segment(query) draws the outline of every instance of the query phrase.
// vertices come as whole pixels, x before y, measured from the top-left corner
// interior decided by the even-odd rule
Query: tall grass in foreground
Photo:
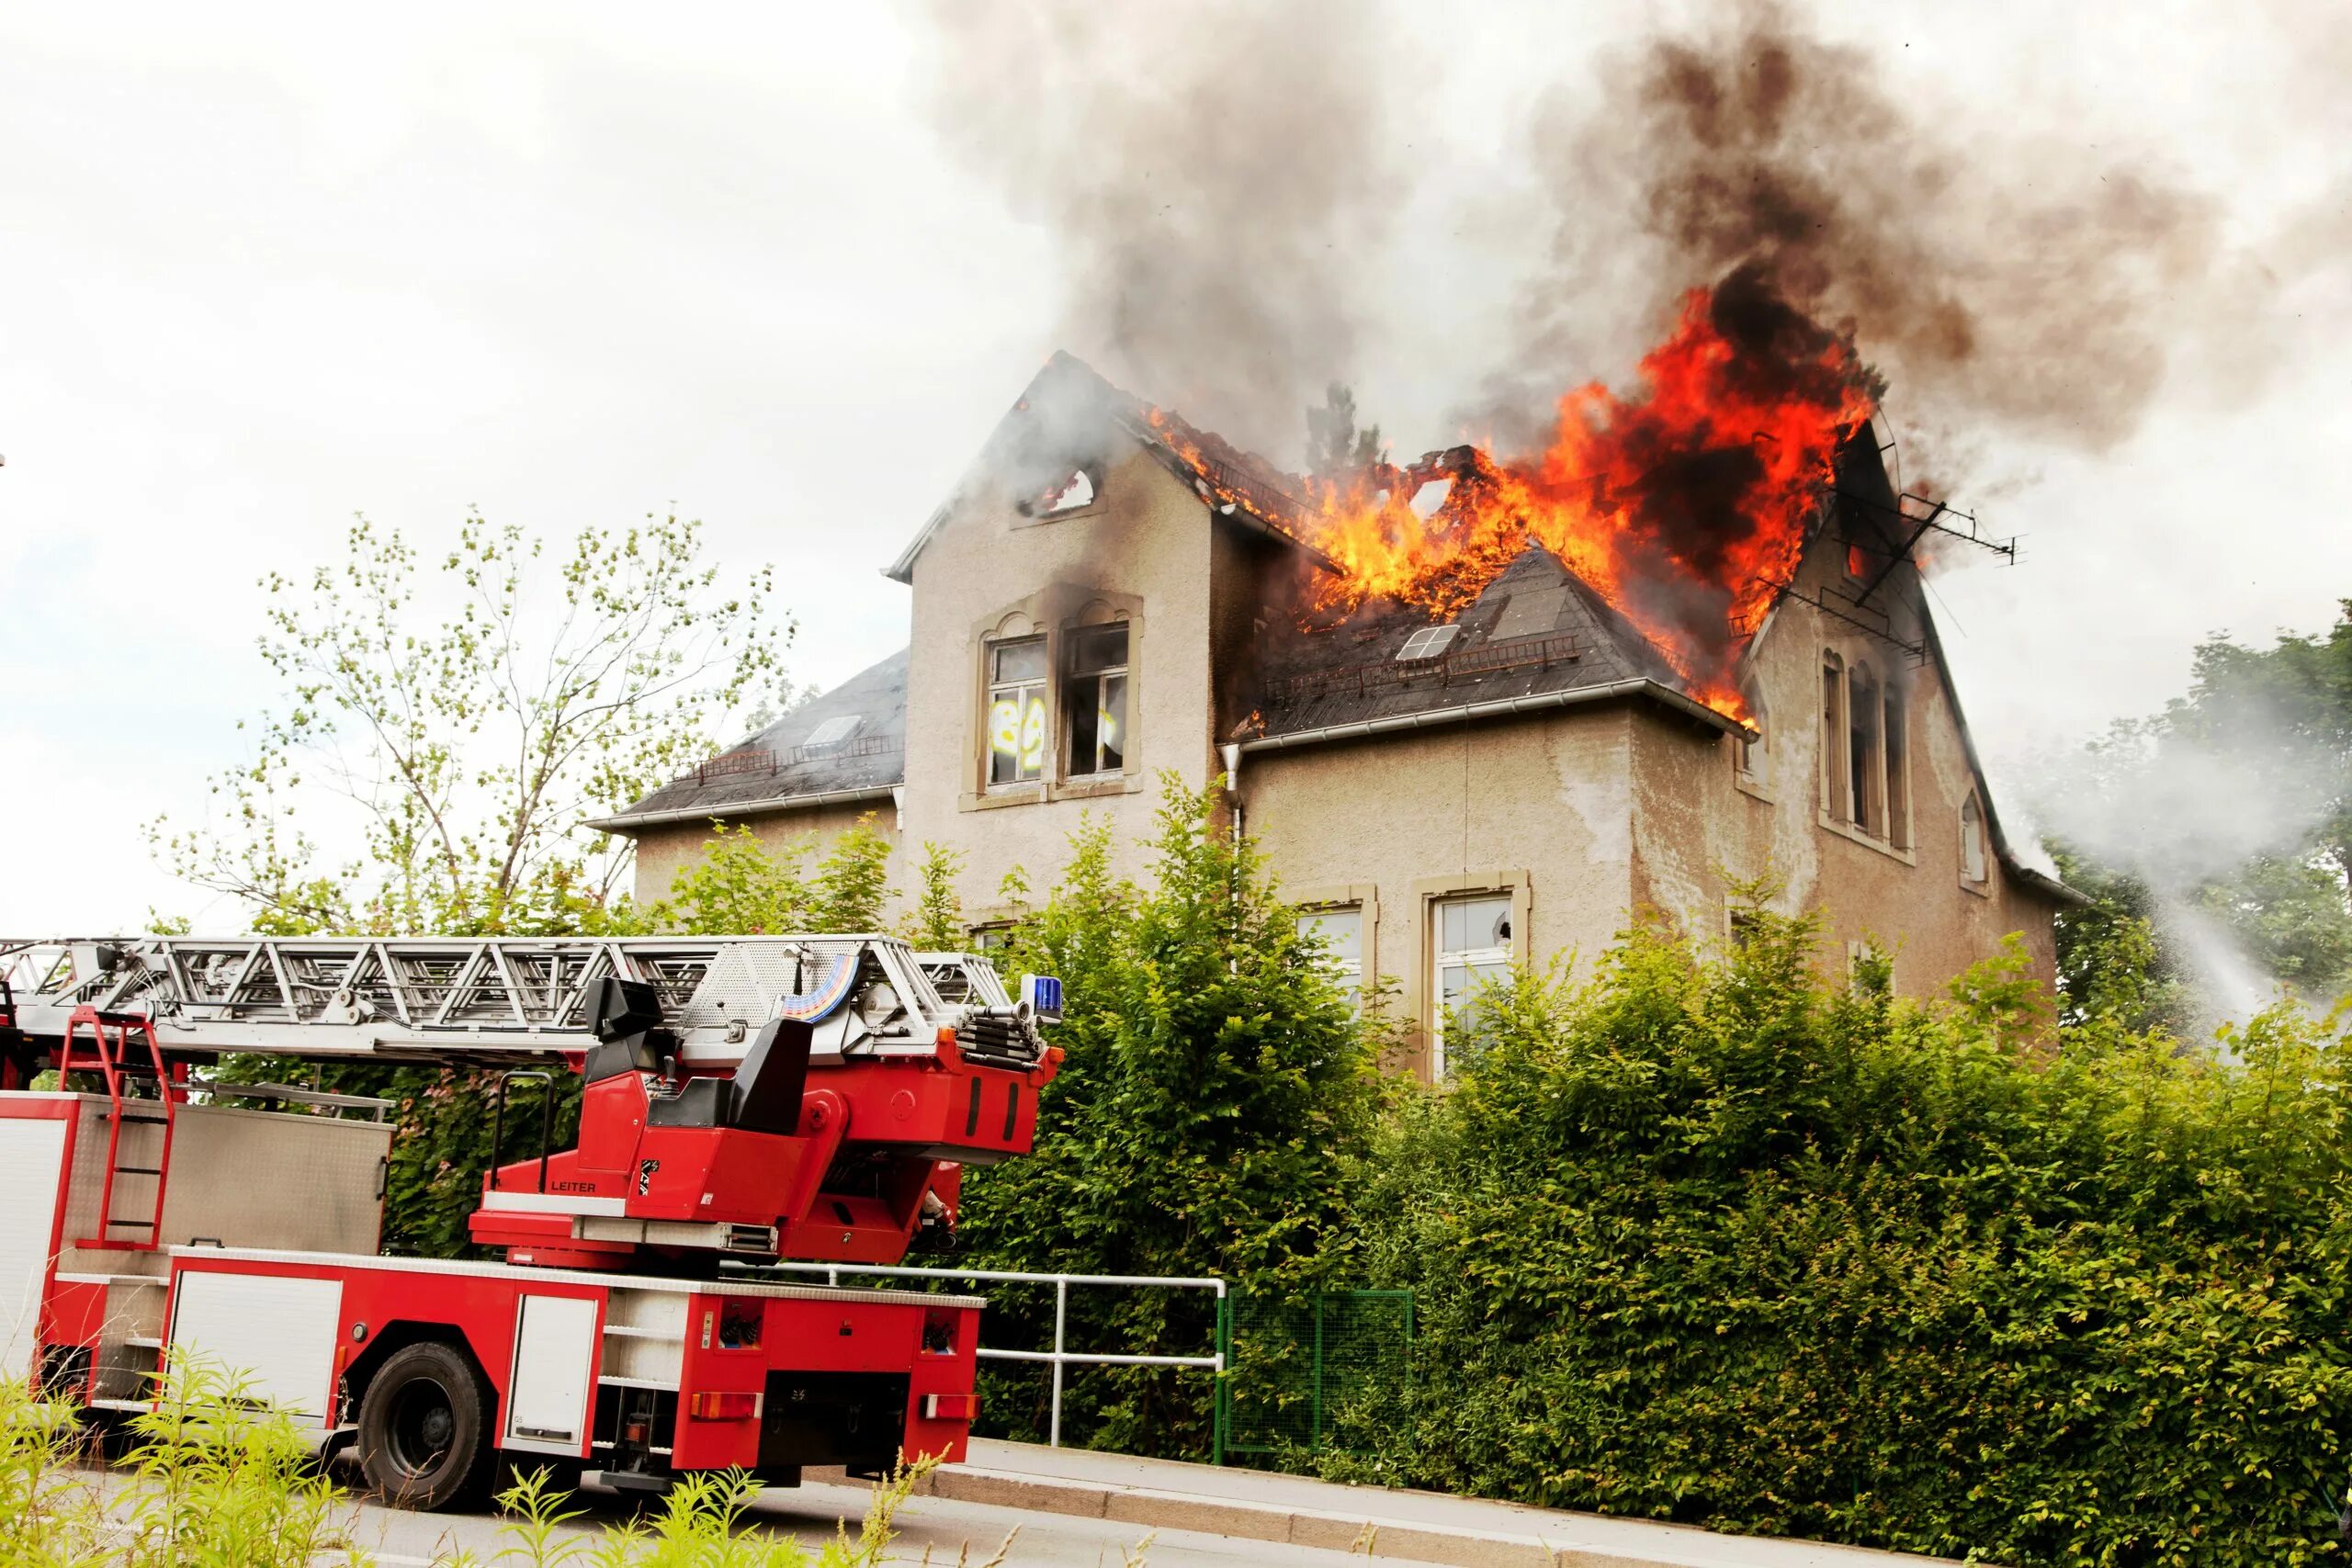
[[[128,1423],[123,1458],[103,1467],[73,1404],[40,1395],[17,1380],[0,1380],[0,1568],[304,1568],[371,1562],[356,1498],[317,1464],[292,1419],[254,1399],[245,1381],[198,1361],[177,1361],[166,1374],[154,1409]],[[894,1517],[929,1465],[926,1461],[876,1486],[856,1534],[843,1527],[818,1551],[744,1527],[761,1483],[738,1472],[690,1475],[649,1513],[590,1531],[576,1527],[582,1514],[542,1472],[523,1476],[499,1496],[501,1545],[486,1555],[456,1551],[437,1561],[449,1568],[877,1568],[895,1535]],[[1011,1537],[978,1568],[998,1568],[1006,1562]]]

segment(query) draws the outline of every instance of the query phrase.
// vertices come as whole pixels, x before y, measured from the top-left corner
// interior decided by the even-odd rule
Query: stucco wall
[[[923,841],[943,841],[964,854],[958,888],[968,914],[979,920],[997,909],[1004,874],[1018,865],[1041,895],[1067,863],[1069,837],[1090,811],[1110,819],[1117,871],[1140,877],[1160,771],[1173,771],[1191,784],[1204,781],[1212,765],[1211,525],[1204,502],[1132,442],[1122,438],[1105,466],[1094,503],[1078,513],[1042,521],[1022,517],[1006,493],[982,486],[967,491],[914,563],[904,832],[909,852],[897,858],[902,887]],[[1037,784],[984,787],[986,682],[980,651],[984,638],[1045,633],[1058,671],[1063,628],[1075,622],[1125,617],[1130,625],[1129,739],[1121,776],[1111,780],[1068,780],[1057,712],[1046,781]]]
[[[1721,938],[1728,933],[1727,881],[1770,876],[1785,886],[1776,907],[1825,912],[1824,965],[1842,969],[1849,942],[1871,942],[1893,953],[1896,988],[1907,994],[1931,994],[1973,963],[1994,953],[2005,934],[2021,931],[2043,982],[2054,981],[2054,944],[2048,896],[2012,878],[1985,840],[1986,880],[1972,885],[1962,878],[1961,807],[1976,784],[1952,703],[1934,663],[1805,602],[1805,597],[1860,592],[1832,540],[1801,563],[1796,594],[1784,598],[1751,654],[1752,688],[1763,704],[1763,778],[1742,779],[1734,740],[1646,713],[1634,726],[1634,896],[1699,935]],[[1822,676],[1825,652],[1905,694],[1908,817],[1899,847],[1832,821],[1824,803]],[[1905,607],[1918,588],[1907,572],[1890,580],[1871,597],[1891,606],[1894,637],[1915,641],[1923,629]]]
[[[1288,897],[1304,902],[1360,903],[1364,907],[1364,974],[1393,977],[1408,1030],[1409,1065],[1425,1071],[1431,899],[1453,892],[1509,891],[1514,895],[1514,939],[1520,956],[1544,961],[1573,951],[1587,968],[1626,919],[1632,890],[1631,718],[1623,704],[1498,723],[1248,755],[1239,784],[1249,829],[1267,855]]]
[[[775,852],[795,839],[808,845],[803,865],[812,867],[830,851],[834,838],[870,812],[876,830],[899,841],[893,802],[886,797],[871,801],[764,814],[729,822],[729,827],[749,826],[763,847]],[[699,858],[713,831],[707,821],[659,827],[648,829],[638,837],[635,870],[635,897],[643,904],[667,897],[678,870]],[[893,852],[894,875],[906,856],[902,850]]]

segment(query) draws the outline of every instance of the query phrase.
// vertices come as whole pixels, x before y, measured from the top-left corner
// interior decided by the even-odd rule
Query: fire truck
[[[1057,981],[1024,976],[1015,1000],[983,956],[919,953],[887,935],[672,939],[131,939],[0,942],[0,1371],[105,1413],[146,1410],[169,1357],[201,1357],[243,1376],[245,1392],[291,1413],[329,1454],[353,1448],[371,1486],[408,1506],[435,1509],[480,1496],[501,1459],[544,1463],[608,1485],[657,1488],[685,1471],[736,1466],[783,1485],[814,1464],[871,1474],[914,1455],[963,1458],[973,1416],[978,1299],[908,1291],[831,1288],[767,1266],[788,1260],[893,1264],[953,1224],[962,1168],[1026,1153],[1059,1053],[1040,1033],[1060,1012]],[[228,1082],[223,1056],[359,1060],[490,1075],[491,1161],[469,1223],[472,1241],[503,1262],[379,1256],[390,1138],[382,1101],[282,1082]],[[576,1135],[550,1147],[560,1074],[581,1078]]]

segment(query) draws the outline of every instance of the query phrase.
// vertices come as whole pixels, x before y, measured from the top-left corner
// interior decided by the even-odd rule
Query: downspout
[[[1239,943],[1242,936],[1239,878],[1240,857],[1246,841],[1246,807],[1238,787],[1242,751],[1238,742],[1226,742],[1219,748],[1227,776],[1226,783],[1232,811],[1232,847],[1234,854],[1235,879],[1229,889],[1229,901],[1232,906],[1235,951],[1233,965],[1238,971]]]
[[[1242,748],[1238,742],[1226,742],[1219,749],[1227,776],[1227,787],[1233,814],[1234,832],[1237,842],[1246,835],[1246,809],[1239,787],[1242,755]]]

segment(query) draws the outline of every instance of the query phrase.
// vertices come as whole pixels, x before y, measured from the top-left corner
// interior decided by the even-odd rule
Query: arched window
[[[1984,883],[1987,878],[1984,818],[1979,797],[1973,790],[1962,803],[1960,818],[1962,874],[1964,880],[1973,883]]]

